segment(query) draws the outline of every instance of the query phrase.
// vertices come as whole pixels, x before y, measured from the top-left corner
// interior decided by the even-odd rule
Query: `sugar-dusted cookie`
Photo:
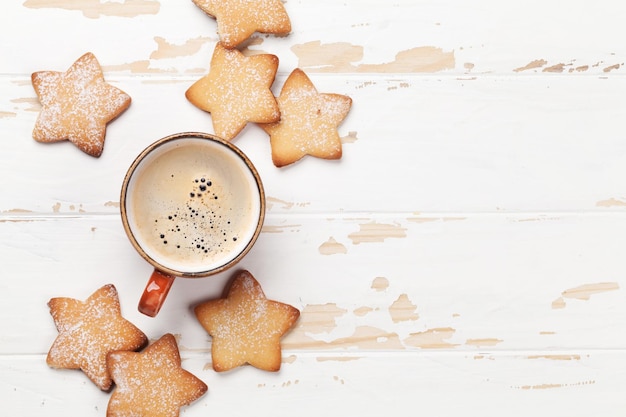
[[[195,4],[207,14],[217,19],[217,31],[221,42],[228,48],[234,48],[256,32],[269,33],[280,35],[287,35],[291,30],[291,23],[288,15],[281,0],[256,0],[252,1],[232,0],[192,0]]]
[[[219,372],[226,371],[247,363],[257,368],[268,371],[278,371],[281,365],[281,348],[280,339],[296,322],[300,314],[299,310],[289,305],[267,299],[260,285],[250,272],[244,270],[235,275],[225,293],[224,298],[204,302],[194,307],[195,314],[200,323],[212,338],[211,352],[213,369]]]
[[[306,74],[300,69],[295,69],[289,76],[282,88],[280,95],[277,99],[281,115],[280,121],[260,125],[269,135],[273,162],[278,168],[295,162],[307,155],[325,159],[339,159],[342,155],[342,145],[337,128],[347,115],[351,107],[352,101],[348,96],[336,94],[319,93]]]
[[[66,72],[42,71],[33,73],[31,77],[32,83],[42,107],[33,129],[33,138],[40,142],[54,142],[69,140],[85,153],[98,158],[103,150],[106,132],[106,125],[128,108],[131,102],[131,97],[121,90],[105,82],[101,68],[95,56],[91,53],[86,53],[75,62]]]
[[[118,351],[109,353],[107,357],[107,367],[115,383],[113,391],[107,407],[107,417],[122,417],[135,416],[158,417],[175,417],[179,415],[181,407],[191,403],[206,393],[208,389],[207,385],[197,377],[181,367],[181,360],[177,342],[172,334],[166,334],[141,352]]]
[[[59,333],[47,354],[47,364],[53,368],[80,369],[102,390],[108,390],[112,384],[112,380],[106,368],[106,354],[114,350],[137,350],[143,347],[147,342],[147,337],[143,332],[121,316],[120,305],[116,288],[109,284],[100,288],[85,301],[68,298],[52,298],[48,304],[53,319]]]
[[[278,66],[278,58],[271,54],[262,54],[246,57],[237,49],[227,49],[219,42],[215,48],[211,61],[209,73],[194,83],[186,92],[187,99],[197,107],[210,113],[215,134],[223,139],[231,140],[243,129],[248,122],[268,123],[279,120],[280,114],[276,100],[271,90],[271,86],[275,78]]]

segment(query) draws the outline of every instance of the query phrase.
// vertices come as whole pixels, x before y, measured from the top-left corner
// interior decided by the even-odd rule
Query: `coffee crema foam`
[[[167,268],[188,273],[200,273],[217,268],[235,258],[242,252],[253,237],[260,214],[260,193],[254,177],[240,157],[221,144],[201,139],[193,139],[193,143],[181,143],[173,142],[163,144],[143,160],[136,169],[127,193],[132,210],[129,210],[129,223],[139,244],[150,258]]]

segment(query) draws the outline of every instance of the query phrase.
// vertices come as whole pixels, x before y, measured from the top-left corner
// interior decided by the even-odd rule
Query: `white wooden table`
[[[345,154],[340,161],[304,160],[283,170],[272,166],[268,136],[251,124],[234,141],[254,161],[265,183],[268,206],[265,226],[257,244],[240,265],[255,274],[269,298],[292,304],[302,311],[299,323],[283,340],[283,367],[277,374],[246,367],[218,375],[210,367],[210,339],[192,315],[190,304],[219,295],[230,273],[199,280],[178,280],[157,318],[143,317],[135,308],[151,269],[130,246],[119,219],[119,191],[125,171],[139,151],[156,139],[180,131],[212,131],[210,116],[187,102],[183,92],[207,71],[216,38],[216,24],[189,0],[82,1],[13,0],[0,5],[0,264],[0,413],[9,416],[104,416],[109,394],[99,390],[79,371],[52,370],[44,358],[57,333],[45,303],[56,295],[84,299],[107,282],[118,287],[123,314],[154,340],[167,332],[177,335],[184,367],[208,383],[209,393],[182,411],[183,415],[364,416],[396,415],[451,416],[623,416],[626,412],[626,83],[626,3],[604,0],[594,2],[418,0],[290,0],[284,3],[294,26],[289,37],[254,35],[248,51],[274,53],[281,59],[275,93],[296,66],[305,70],[319,91],[350,95],[353,109],[339,128]],[[109,125],[104,151],[99,160],[88,156],[68,142],[50,145],[35,142],[30,135],[40,107],[29,79],[32,71],[63,71],[88,50],[99,58],[106,80],[132,96],[132,107]]]

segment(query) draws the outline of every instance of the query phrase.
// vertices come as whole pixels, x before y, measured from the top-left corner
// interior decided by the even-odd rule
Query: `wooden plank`
[[[620,248],[626,244],[626,218],[622,215],[561,215],[556,217],[517,215],[472,215],[461,217],[427,215],[320,218],[316,216],[269,217],[258,242],[239,267],[249,269],[259,280],[269,297],[294,305],[303,312],[299,324],[284,342],[290,349],[321,351],[372,351],[437,349],[476,352],[484,348],[495,351],[528,350],[624,349],[625,344],[626,306],[623,299],[624,278],[620,271],[625,267]],[[158,338],[164,331],[180,334],[184,345],[191,349],[205,348],[207,337],[190,312],[194,304],[220,295],[230,272],[208,279],[178,279],[158,319],[145,318],[136,311],[137,301],[152,268],[130,247],[117,216],[105,215],[0,222],[0,230],[4,240],[0,246],[8,279],[2,284],[7,297],[0,312],[5,334],[13,334],[0,347],[3,354],[45,353],[57,334],[45,305],[50,298],[60,296],[84,299],[103,284],[112,283],[117,286],[125,314],[151,337]],[[26,328],[15,316],[20,314],[30,319]]]
[[[365,76],[342,77],[311,74],[320,91],[348,94],[354,101],[353,109],[339,129],[345,152],[341,161],[323,161],[308,157],[294,166],[279,170],[271,164],[268,136],[252,123],[233,141],[249,155],[261,173],[274,210],[288,206],[290,210],[321,212],[398,211],[457,212],[532,211],[623,211],[626,203],[622,178],[626,177],[626,147],[616,131],[620,128],[619,106],[624,78],[599,79],[594,77],[486,78],[467,80],[414,77],[398,79],[386,77],[370,83]],[[13,133],[3,143],[6,161],[0,168],[0,176],[15,179],[2,184],[1,212],[69,213],[115,213],[118,209],[119,191],[125,171],[137,154],[152,141],[175,132],[193,130],[212,132],[210,115],[190,105],[183,93],[196,77],[153,83],[138,78],[121,76],[110,81],[133,96],[131,108],[108,126],[104,153],[100,159],[89,158],[69,143],[39,144],[30,137],[39,110],[31,85],[24,80],[9,79],[0,90],[8,116],[0,118],[0,128]],[[278,87],[284,82],[283,76],[275,82]]]
[[[361,356],[336,356],[318,357],[305,354],[288,356],[279,373],[264,373],[252,368],[243,368],[230,373],[218,374],[207,368],[206,357],[183,352],[183,367],[204,380],[209,387],[208,393],[191,405],[182,409],[185,416],[202,416],[208,414],[271,414],[277,416],[335,414],[340,411],[353,413],[360,416],[398,415],[407,412],[442,415],[456,415],[477,412],[484,416],[525,416],[529,413],[559,416],[584,416],[599,414],[609,417],[620,416],[626,403],[622,394],[625,382],[623,354],[607,351],[583,353],[581,359],[535,358],[504,355],[454,355],[434,353],[388,354]],[[104,415],[110,395],[99,390],[81,372],[48,369],[42,356],[0,357],[0,380],[6,388],[5,407],[25,413],[44,413],[51,417],[67,415],[68,408],[81,415]]]

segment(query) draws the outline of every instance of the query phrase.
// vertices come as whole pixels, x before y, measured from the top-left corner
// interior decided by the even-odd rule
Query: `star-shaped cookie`
[[[213,369],[219,372],[226,371],[247,363],[257,368],[268,371],[278,371],[281,365],[281,350],[280,339],[295,323],[300,314],[299,310],[289,305],[267,299],[260,285],[250,273],[244,270],[239,272],[234,278],[224,298],[205,302],[195,306],[195,314],[200,323],[212,338],[211,352]]]
[[[234,48],[256,32],[284,35],[291,31],[291,23],[288,15],[281,0],[192,0],[195,4],[207,14],[217,19],[217,31],[221,42],[228,48]]]
[[[173,335],[168,333],[149,346],[142,352],[130,352],[126,351],[112,352],[107,356],[107,366],[115,383],[115,387],[109,400],[106,417],[138,416],[155,417],[175,417],[179,415],[181,407],[189,404],[205,394],[208,389],[207,385],[194,375],[182,368],[180,355],[177,343]]]
[[[281,117],[276,100],[271,90],[278,66],[278,58],[271,54],[262,54],[246,57],[237,49],[228,49],[218,42],[215,48],[211,61],[209,73],[194,83],[186,92],[187,99],[197,107],[211,114],[215,134],[223,139],[231,140],[243,129],[248,122],[268,123],[276,121]]]
[[[295,162],[307,155],[325,159],[339,159],[342,155],[342,145],[337,128],[347,115],[351,107],[352,101],[348,96],[337,94],[318,93],[315,87],[306,74],[300,69],[295,69],[288,77],[277,100],[281,114],[281,119],[273,123],[260,125],[269,135],[273,162],[278,168]]]
[[[53,319],[59,333],[49,351],[47,357],[47,364],[53,368],[80,369],[102,390],[108,390],[112,384],[112,380],[106,368],[106,354],[114,350],[138,350],[147,343],[147,337],[143,332],[121,316],[119,300],[117,290],[111,283],[100,288],[85,301],[78,300],[71,298],[52,298],[48,304]]]
[[[42,71],[33,73],[31,77],[32,83],[42,107],[33,129],[33,138],[40,142],[54,142],[69,140],[85,153],[98,158],[103,150],[106,132],[106,125],[130,106],[131,98],[125,92],[105,82],[101,68],[95,56],[91,53],[86,53],[75,62],[66,72]]]

